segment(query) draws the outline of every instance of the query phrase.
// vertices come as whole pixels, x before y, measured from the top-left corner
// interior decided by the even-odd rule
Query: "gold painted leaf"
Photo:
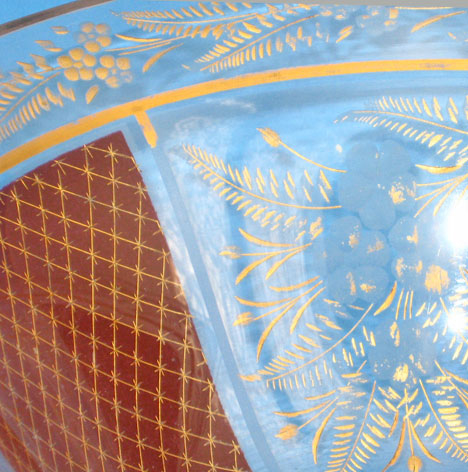
[[[428,458],[435,462],[440,463],[441,461],[431,454],[417,433],[415,428],[412,422],[410,422],[410,426],[412,434],[421,449]],[[415,458],[419,460],[421,459],[417,458]],[[418,468],[416,472],[419,470]]]
[[[327,416],[323,421],[319,428],[317,430],[314,436],[312,443],[312,451],[315,465],[316,463],[317,465],[318,447],[319,443],[324,430],[326,426],[335,412],[336,410],[336,406]]]
[[[226,248],[225,250],[221,251],[219,255],[221,256],[228,257],[231,259],[237,259],[241,257],[239,253],[239,249],[236,247],[232,247],[230,248]]]
[[[269,241],[260,239],[246,232],[240,228],[239,227],[239,231],[244,238],[250,242],[257,245],[267,247],[293,247],[293,244],[287,243],[276,243]]]
[[[458,164],[454,166],[445,166],[441,167],[437,166],[433,166],[418,164],[415,166],[432,174],[444,174],[453,172],[460,169],[463,165],[464,164]]]
[[[43,70],[47,71],[52,70],[52,67],[49,66],[47,62],[47,59],[43,56],[34,54],[30,54],[33,59],[37,67],[41,68]]]
[[[262,135],[262,136],[267,143],[273,147],[278,147],[281,143],[281,139],[278,133],[268,128],[258,128],[258,130]]]
[[[397,448],[392,458],[385,468],[384,468],[382,472],[386,472],[389,468],[396,464],[400,457],[402,452],[405,440],[406,432],[406,421],[403,421],[403,423],[399,441]]]
[[[50,40],[36,40],[35,42],[41,46],[44,49],[51,52],[61,52],[62,50],[62,48],[58,47]]]
[[[293,297],[283,298],[285,299],[258,302],[250,300],[243,299],[237,296],[236,295],[236,300],[240,303],[244,305],[251,306],[259,308],[263,308],[270,307],[291,301]]]
[[[270,289],[276,292],[280,292],[298,290],[296,289],[302,288],[314,281],[318,279],[318,276],[316,276],[312,278],[300,283],[295,285],[278,287],[274,286],[269,286]]]
[[[293,319],[290,326],[290,333],[291,335],[294,331],[299,321],[308,307],[325,289],[326,288],[322,288],[305,302],[299,309]],[[316,285],[318,285],[322,282],[318,282],[320,283]]]
[[[262,349],[265,342],[271,332],[276,325],[289,310],[291,308],[291,304],[288,304],[279,314],[276,318],[274,318],[263,332],[258,342],[257,349],[257,361],[259,360]]]
[[[275,414],[279,416],[291,418],[300,416],[319,410],[324,407],[328,404],[328,406],[332,403],[326,401],[304,410],[302,410],[291,412],[275,412]],[[322,398],[324,397],[323,395]]]
[[[250,312],[244,312],[239,315],[235,321],[234,320],[233,326],[244,325],[250,324],[253,320],[251,316],[253,314]]]
[[[168,48],[164,50],[159,52],[146,61],[142,69],[143,73],[147,72],[154,64],[166,54],[182,45],[182,42],[181,44],[175,45]]]
[[[264,257],[253,262],[246,267],[240,272],[235,281],[236,285],[240,283],[251,271],[258,267],[258,266],[272,257],[271,255],[268,255]]]
[[[283,440],[287,440],[292,438],[296,436],[298,432],[298,428],[296,425],[292,424],[287,424],[289,425],[284,426],[275,437],[279,438]]]
[[[353,26],[348,26],[344,28],[339,32],[339,37],[336,41],[336,43],[338,43],[340,42],[351,35],[353,31]]]
[[[303,248],[299,248],[291,252],[273,264],[266,274],[265,279],[267,280],[273,275],[277,272],[277,270],[285,264],[288,260],[292,258],[299,253],[303,251]]]
[[[373,316],[376,316],[387,309],[390,306],[394,299],[397,289],[397,282],[395,281],[394,285],[390,293],[386,299],[382,304],[376,311]]]
[[[458,11],[460,12],[448,13],[450,14],[439,15],[435,16],[416,24],[413,28],[412,27],[411,33],[413,33],[429,25],[439,21],[453,16],[462,14],[467,13],[464,11]]]
[[[360,123],[364,123],[375,128],[384,128],[414,142],[424,145],[428,148],[437,149],[437,154],[445,161],[451,159],[458,154],[462,156],[468,140],[468,134],[457,118],[458,108],[455,104],[454,100],[450,97],[445,108],[441,106],[440,101],[435,97],[430,101],[424,98],[384,96],[376,101],[374,109],[367,109],[355,110],[342,116],[341,121],[352,120]],[[457,169],[455,167],[432,167],[433,173],[446,173]],[[447,122],[449,121],[458,126],[450,126]]]
[[[93,85],[87,90],[86,95],[86,102],[87,104],[91,103],[97,94],[99,90],[99,86],[97,85]]]
[[[55,26],[51,28],[56,34],[61,35],[67,34],[69,32],[67,28],[62,26]]]
[[[245,381],[252,382],[261,380],[261,376],[260,376],[256,374],[252,374],[250,375],[240,375],[240,378]]]

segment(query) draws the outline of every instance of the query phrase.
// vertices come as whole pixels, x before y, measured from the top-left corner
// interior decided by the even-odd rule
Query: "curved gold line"
[[[52,79],[59,75],[61,71],[58,71],[40,82],[30,90],[9,109],[0,119],[0,123],[1,123],[17,109],[23,101],[27,99],[32,94],[40,87]]]
[[[220,180],[226,184],[240,191],[245,193],[253,198],[275,205],[298,209],[313,210],[320,210],[337,209],[342,207],[340,206],[310,206],[298,205],[270,199],[254,193],[234,183],[223,177],[218,173],[213,170],[206,164],[191,153],[186,151],[193,159],[208,170]]]
[[[468,459],[468,454],[458,443],[451,435],[447,430],[439,417],[432,404],[430,400],[425,387],[421,379],[418,380],[422,388],[425,397],[432,413],[437,422],[449,440],[452,444],[457,449],[459,454],[463,456],[466,459]]]
[[[362,114],[375,114],[388,115],[420,122],[425,124],[444,129],[450,131],[456,132],[460,134],[468,135],[468,132],[439,123],[421,118],[409,115],[403,113],[383,111],[379,110],[360,110],[358,111],[353,111],[352,113],[357,115]]]
[[[267,380],[277,380],[298,371],[322,358],[343,342],[347,337],[351,335],[369,313],[373,306],[373,304],[371,304],[363,315],[351,329],[341,338],[337,342],[331,346],[326,350],[322,352],[312,359],[298,366],[293,369],[278,375]]]
[[[270,31],[262,36],[257,38],[249,43],[238,49],[235,49],[230,53],[222,57],[201,69],[202,71],[213,67],[217,64],[221,64],[222,62],[248,48],[270,36],[292,26],[311,19],[318,17],[320,15],[316,14],[315,15],[311,15],[286,24],[282,26]]]
[[[345,464],[341,468],[342,471],[346,470],[347,466],[355,451],[365,426],[369,413],[372,402],[373,401],[376,387],[376,381],[374,381],[373,387],[363,420],[359,431],[356,437],[351,451],[347,454],[347,458]]]
[[[209,95],[220,92],[245,88],[265,84],[318,77],[387,72],[426,71],[430,70],[435,71],[449,70],[454,71],[468,71],[468,59],[421,59],[419,60],[391,60],[360,62],[353,62],[323,65],[310,65],[255,73],[224,79],[217,79],[141,98],[124,104],[118,105],[85,117],[44,134],[4,154],[0,159],[0,172],[4,172],[24,160],[75,137],[110,123],[156,107],[189,99]]]
[[[227,23],[231,20],[238,20],[232,23],[237,23],[243,20],[250,19],[255,19],[257,15],[256,13],[247,13],[242,15],[232,16],[222,16],[218,18],[206,19],[197,21],[196,19],[190,20],[180,20],[176,19],[172,20],[163,20],[143,18],[134,17],[126,16],[122,16],[122,19],[126,21],[137,21],[146,23],[163,24],[179,25],[180,24],[202,24],[209,23],[222,22],[223,21]]]

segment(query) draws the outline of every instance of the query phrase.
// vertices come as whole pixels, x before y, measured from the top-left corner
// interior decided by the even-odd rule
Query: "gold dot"
[[[76,61],[82,59],[84,52],[82,48],[75,48],[70,50],[69,54],[72,59]]]
[[[109,26],[103,23],[96,25],[96,30],[98,34],[105,34],[109,32],[110,30]]]
[[[106,80],[106,84],[110,87],[115,88],[119,87],[119,81],[117,77],[113,76],[111,77],[110,77]]]
[[[99,44],[95,41],[87,41],[84,46],[87,51],[94,53],[98,52],[101,48]]]
[[[111,38],[108,36],[100,36],[97,38],[97,42],[103,47],[106,47],[110,45],[111,43]]]
[[[101,67],[96,69],[96,76],[100,79],[102,80],[106,79],[109,73],[108,69]]]
[[[88,23],[84,23],[81,27],[81,30],[86,33],[88,33],[92,32],[94,28],[94,24],[91,22],[86,22]]]
[[[105,67],[108,68],[110,68],[114,67],[115,63],[114,57],[109,55],[105,55],[100,58],[100,64]]]
[[[64,55],[65,56],[59,56],[57,59],[58,65],[64,68],[72,67],[71,66],[73,62],[72,59],[68,56]]]
[[[93,55],[87,54],[86,53],[83,59],[83,63],[88,67],[93,67],[96,63],[96,59]]]
[[[81,44],[82,43],[84,43],[87,39],[87,35],[82,33],[79,33],[76,38],[77,38],[77,42]]]
[[[91,80],[93,77],[93,73],[92,69],[85,68],[81,68],[79,72],[80,78],[83,80]]]
[[[128,70],[130,67],[130,59],[121,57],[117,59],[116,64],[117,62],[117,67],[122,70]]]
[[[76,81],[80,78],[79,77],[78,69],[77,69],[73,67],[71,68],[69,68],[64,71],[64,74],[67,79],[71,81]]]
[[[73,64],[73,68],[74,67],[78,69],[79,69],[83,67],[83,63],[78,61],[79,62],[74,62]]]

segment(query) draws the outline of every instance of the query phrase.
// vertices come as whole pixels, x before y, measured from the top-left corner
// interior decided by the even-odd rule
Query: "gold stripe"
[[[468,59],[422,59],[420,60],[406,60],[353,62],[324,65],[312,65],[261,72],[225,79],[218,79],[142,98],[128,103],[115,106],[88,116],[46,133],[4,154],[0,159],[0,172],[6,171],[24,160],[75,137],[120,119],[139,114],[153,108],[193,98],[210,95],[219,92],[244,88],[265,84],[318,77],[386,72],[425,71],[468,71]]]
[[[155,148],[158,140],[158,136],[146,112],[142,111],[144,112],[139,112],[135,114],[135,118],[140,126],[148,144],[149,144],[151,148]]]

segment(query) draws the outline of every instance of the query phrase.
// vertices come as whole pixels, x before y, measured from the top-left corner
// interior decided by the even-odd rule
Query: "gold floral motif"
[[[58,65],[64,70],[64,75],[68,80],[73,82],[81,80],[86,81],[91,81],[94,77],[105,82],[110,88],[117,88],[124,82],[129,82],[133,79],[129,70],[131,67],[130,59],[126,57],[120,57],[116,58],[112,55],[106,54],[96,57],[103,47],[105,48],[111,45],[110,29],[107,25],[103,24],[94,25],[94,23],[88,22],[81,26],[81,30],[76,36],[76,41],[84,46],[70,49],[67,54],[59,56],[57,60]]]
[[[111,55],[100,56],[99,62],[101,66],[96,69],[96,76],[103,81],[110,87],[115,88],[120,86],[123,81],[130,82],[132,78],[131,73],[127,72],[130,68],[130,60],[127,58],[122,58],[120,57],[116,59]]]
[[[110,30],[109,26],[105,24],[101,24],[95,25],[91,22],[87,22],[81,26],[81,32],[77,34],[76,38],[78,43],[83,45],[88,52],[95,53],[99,52],[101,48],[105,48],[111,45],[112,41],[110,35]]]
[[[74,36],[77,45],[66,51],[49,40],[35,40],[46,51],[54,53],[50,58],[34,54],[30,55],[35,63],[17,62],[23,69],[22,73],[11,72],[11,78],[1,84],[2,103],[0,105],[0,142],[23,128],[31,121],[38,118],[45,111],[49,111],[55,106],[63,106],[66,100],[76,101],[75,85],[79,82],[90,83],[83,96],[87,105],[92,102],[100,90],[99,83],[103,82],[110,88],[116,88],[133,80],[130,58],[124,57],[115,57],[109,53],[108,48],[112,43],[110,27],[103,23],[95,25],[92,21],[83,24]],[[61,37],[71,34],[69,29],[64,27],[52,27],[53,32]],[[62,76],[71,86],[66,88],[60,80]]]
[[[423,230],[428,223],[421,215],[424,205],[407,217],[423,226],[407,226],[398,243],[414,249],[411,254],[395,259],[395,281],[375,302],[358,306],[361,302],[346,302],[329,298],[332,292],[324,292],[328,281],[317,276],[309,280],[285,286],[270,285],[270,277],[313,248],[317,235],[314,225],[301,220],[298,234],[291,231],[292,239],[261,238],[239,228],[240,234],[255,250],[228,246],[219,255],[237,260],[239,272],[234,284],[239,285],[254,273],[265,282],[263,287],[270,296],[235,297],[242,311],[233,322],[235,329],[251,329],[249,325],[256,325],[258,369],[240,377],[247,382],[264,381],[267,388],[292,392],[320,386],[319,395],[303,397],[312,406],[299,410],[273,412],[289,421],[275,434],[277,439],[295,442],[303,429],[315,422],[312,444],[312,459],[319,464],[321,436],[334,434],[325,472],[352,472],[357,461],[367,467],[386,437],[396,442],[393,455],[382,472],[388,471],[400,464],[405,450],[409,453],[408,471],[417,472],[434,462],[441,463],[442,450],[463,462],[468,462],[467,428],[461,420],[461,404],[467,405],[468,398],[459,385],[467,385],[468,380],[443,369],[436,360],[435,345],[446,342],[453,361],[459,360],[463,366],[468,360],[468,342],[462,331],[452,336],[444,326],[453,316],[453,297],[445,297],[454,280],[449,265],[438,265],[420,249],[429,245]],[[377,109],[353,112],[345,116],[376,126],[382,126],[390,120],[389,133],[396,132],[419,143],[422,149],[431,147],[441,161],[457,158],[456,165],[444,167],[412,164],[422,174],[457,173],[455,178],[425,185],[441,187],[428,195],[418,196],[417,190],[421,185],[412,180],[388,184],[390,198],[395,206],[409,199],[416,203],[431,196],[429,203],[442,196],[433,213],[434,218],[456,189],[463,184],[463,195],[467,192],[465,167],[468,139],[460,122],[463,118],[451,97],[445,111],[435,96],[430,104],[423,99],[384,97],[377,102]],[[289,227],[300,204],[297,181],[289,172],[282,179],[272,171],[237,169],[208,151],[185,145],[185,150],[206,180],[209,176],[215,192],[264,227],[275,214],[257,204],[252,210],[238,198],[243,189],[249,189],[249,205],[271,190],[274,196],[268,203],[290,210]],[[329,195],[318,194],[330,204],[329,211],[336,212],[340,207],[332,204],[345,202],[333,200],[333,188],[337,178],[345,178],[352,170],[328,168],[303,156],[285,144],[279,133],[268,128],[258,128],[260,135],[272,148],[282,147],[312,167],[318,167],[318,182],[308,182],[329,191]],[[345,277],[350,293],[364,292],[368,294],[378,290],[378,285],[358,280],[351,271]],[[303,331],[280,348],[262,350],[268,338],[277,330],[279,336],[293,335],[300,325]],[[353,225],[341,238],[351,250],[358,246],[362,235]],[[370,398],[364,398],[368,390],[363,388],[380,367],[392,384],[374,380]],[[323,386],[338,374],[344,383],[342,388],[323,392]],[[365,246],[368,255],[384,248],[382,240],[378,238]],[[421,282],[422,286],[407,284],[406,276]],[[352,439],[345,447],[342,441],[343,431]],[[347,316],[354,322],[342,323],[339,316]],[[457,391],[459,399],[450,396],[448,388]],[[326,257],[325,252],[317,250],[313,257]],[[425,297],[433,294],[437,297],[430,303]],[[370,452],[364,458],[360,451],[364,448]],[[305,211],[312,212],[319,210],[311,205]],[[421,345],[429,351],[422,357]],[[328,304],[324,314],[316,312]],[[270,228],[272,232],[281,227],[277,224]],[[468,279],[460,267],[464,281],[468,283]],[[434,365],[441,371],[433,373]],[[387,357],[379,357],[382,350]],[[354,416],[359,409],[363,414]],[[292,206],[287,199],[294,199]]]
[[[59,56],[57,59],[58,64],[64,69],[64,74],[67,79],[71,81],[86,80],[91,80],[94,76],[93,68],[97,61],[95,56],[86,52],[81,48],[74,48],[69,51],[68,55]]]

